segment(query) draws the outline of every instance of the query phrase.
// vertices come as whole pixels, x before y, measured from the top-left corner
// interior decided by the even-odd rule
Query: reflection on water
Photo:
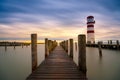
[[[0,80],[25,80],[25,79],[31,72],[31,46],[26,47],[26,46],[22,48],[21,46],[16,46],[18,47],[10,47],[4,48],[6,47],[0,47]],[[38,64],[40,64],[44,59],[44,49],[45,51],[44,46],[44,44],[40,44],[39,46],[38,44]]]

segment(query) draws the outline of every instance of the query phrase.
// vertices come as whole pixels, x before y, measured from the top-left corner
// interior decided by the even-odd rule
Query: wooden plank
[[[73,62],[72,58],[70,58],[64,50],[60,47],[56,47],[56,49],[46,58],[34,72],[29,76],[28,77],[26,80],[87,80],[86,75],[84,74],[80,71],[78,69],[77,65]]]

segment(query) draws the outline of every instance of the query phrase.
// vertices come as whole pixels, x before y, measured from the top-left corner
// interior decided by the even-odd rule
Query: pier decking
[[[77,65],[73,62],[72,58],[70,58],[66,52],[59,46],[57,46],[53,52],[39,65],[41,66],[37,66],[39,67],[34,71],[32,73],[30,76],[28,76],[26,80],[87,80],[86,75],[82,73],[82,72],[78,70]]]

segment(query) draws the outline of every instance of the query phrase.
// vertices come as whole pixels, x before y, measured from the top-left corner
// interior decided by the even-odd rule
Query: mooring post
[[[63,47],[65,51],[65,41],[63,41]]]
[[[48,43],[48,38],[45,38],[45,56],[46,58],[49,54]]]
[[[65,51],[68,52],[68,40],[66,40],[65,43]]]
[[[87,69],[86,68],[86,36],[83,34],[79,35],[78,36],[78,62],[79,70],[80,70],[84,73],[86,73]]]
[[[102,47],[101,49],[102,42],[98,42],[98,46],[99,52],[99,56],[102,57]]]
[[[24,46],[24,43],[21,43],[23,49]]]
[[[3,42],[5,43],[5,51],[7,51],[7,42]]]
[[[15,41],[13,47],[14,45],[14,50],[16,47],[16,43]]]
[[[119,50],[119,40],[116,41],[117,45],[117,50]]]
[[[73,39],[69,39],[70,45],[70,57],[73,58]]]
[[[108,44],[110,44],[109,40],[108,39]]]
[[[48,53],[51,51],[51,40],[48,40]],[[49,54],[48,55],[47,53],[47,57],[49,55]]]
[[[76,41],[75,44],[75,48],[77,52],[77,46],[78,46]]]
[[[112,40],[110,40],[110,44],[112,44]]]
[[[37,67],[37,34],[31,34],[31,46],[32,58],[32,73]]]

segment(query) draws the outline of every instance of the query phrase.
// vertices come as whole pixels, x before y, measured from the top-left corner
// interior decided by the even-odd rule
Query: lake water
[[[21,46],[17,46],[15,49],[12,47],[8,47],[6,51],[5,52],[5,48],[4,47],[0,47],[0,80],[25,80],[27,76],[31,73],[31,46],[26,47],[26,46],[22,48]],[[40,44],[39,46],[38,44],[38,66],[44,59],[45,51],[44,44]]]
[[[98,50],[97,48],[87,48],[87,64],[88,74],[87,72],[89,80],[120,80],[120,51],[110,50],[103,49],[102,52],[103,50],[103,57],[99,57]]]
[[[103,58],[99,57],[98,50],[97,48],[92,48],[88,47],[86,48],[87,64],[87,74],[88,80],[120,80],[120,51],[111,50],[103,49]],[[27,76],[31,73],[31,46],[26,47],[22,48],[23,47],[19,46],[15,49],[12,47],[8,47],[6,52],[4,48],[5,47],[0,47],[0,80],[25,80]],[[39,46],[38,44],[38,63],[40,64],[44,59],[44,44],[40,44]],[[77,65],[78,63],[78,54],[76,49],[74,49],[74,60]]]

